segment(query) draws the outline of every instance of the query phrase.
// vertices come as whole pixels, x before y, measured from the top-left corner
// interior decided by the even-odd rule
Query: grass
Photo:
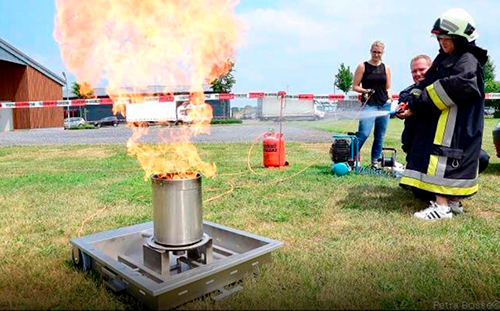
[[[285,242],[284,247],[273,254],[273,263],[264,267],[259,275],[246,277],[242,282],[244,290],[224,301],[215,302],[208,297],[183,305],[180,309],[425,309],[436,308],[437,304],[458,304],[458,308],[475,308],[476,304],[500,301],[500,266],[498,257],[500,221],[500,160],[495,156],[491,133],[497,120],[486,120],[483,148],[492,156],[489,168],[482,174],[480,193],[465,202],[465,214],[448,221],[426,223],[412,218],[411,213],[427,206],[415,200],[410,193],[401,189],[396,179],[371,176],[355,176],[335,177],[330,174],[329,143],[291,143],[287,145],[287,159],[292,166],[282,170],[266,170],[260,167],[262,156],[260,147],[254,148],[251,157],[252,168],[261,175],[254,175],[246,168],[248,144],[199,145],[202,157],[217,164],[218,176],[212,179],[203,179],[204,200],[224,193],[234,185],[234,192],[204,205],[204,219]],[[135,309],[144,307],[129,295],[117,295],[106,289],[99,275],[81,273],[71,266],[69,239],[77,236],[80,230],[85,235],[152,220],[151,189],[135,159],[126,155],[125,146],[46,146],[40,147],[0,147],[0,309]],[[387,139],[388,145],[400,149],[399,137],[403,122],[391,120]],[[344,123],[329,121],[313,125],[330,131],[345,130]],[[82,227],[83,220],[103,209],[102,213]],[[363,148],[364,159],[368,159],[369,148]],[[307,167],[299,176],[292,176]]]
[[[97,127],[92,124],[88,123],[86,123],[85,124],[75,127],[71,127],[66,129],[69,130],[76,130],[93,129],[97,129]]]
[[[211,120],[211,124],[241,124],[242,122],[242,120],[231,118],[225,118],[221,119],[213,119]]]

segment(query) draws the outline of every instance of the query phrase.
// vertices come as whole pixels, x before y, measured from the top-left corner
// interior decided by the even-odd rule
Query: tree
[[[80,99],[83,99],[92,98],[94,94],[94,90],[93,89],[88,83],[84,82],[80,84],[76,82],[75,81],[72,85],[72,90],[76,97]]]
[[[495,67],[491,57],[488,57],[488,59],[483,69],[484,73],[485,87],[485,92],[488,93],[500,93],[500,81],[495,81]],[[500,100],[486,100],[485,103],[486,106],[490,106],[494,107],[497,111],[500,107]]]
[[[72,85],[72,90],[76,97],[80,99],[83,99],[92,98],[94,94],[94,89],[88,83],[84,82],[80,84],[76,82],[75,81]],[[84,117],[85,121],[87,118],[88,109],[87,107],[83,107],[83,114],[82,111],[82,107],[79,107],[80,116]]]
[[[234,85],[236,81],[233,75],[234,63],[230,60],[227,61],[227,66],[229,67],[228,71],[217,79],[212,82],[211,83],[211,87],[214,92],[223,93],[227,93],[231,92],[232,88]]]
[[[493,62],[491,59],[491,57],[488,57],[488,59],[483,69],[484,73],[484,78],[485,82],[492,81],[496,80],[495,79],[495,67]]]
[[[490,80],[485,82],[485,92],[488,93],[500,93],[500,81],[496,81]],[[500,109],[500,100],[486,100],[485,102],[485,106],[490,106],[495,107],[496,110]]]
[[[347,93],[351,88],[353,80],[353,75],[351,71],[349,66],[346,67],[344,63],[341,63],[338,73],[335,77],[335,80],[334,85],[345,93]]]
[[[211,87],[214,92],[221,93],[231,93],[232,88],[236,81],[233,75],[234,63],[229,59],[225,65],[229,68],[226,73],[222,75],[217,79],[211,82]],[[229,100],[221,100],[220,102],[222,106],[223,114],[226,115],[227,108],[229,105]]]

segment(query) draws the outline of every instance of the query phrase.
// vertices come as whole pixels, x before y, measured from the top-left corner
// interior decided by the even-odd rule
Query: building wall
[[[31,128],[30,123],[30,117],[29,108],[14,108],[13,110],[12,108],[14,130],[15,129],[27,129]]]
[[[38,128],[59,127],[63,127],[64,123],[64,112],[62,107],[49,107],[47,108],[34,108],[30,109],[30,114],[31,128]]]
[[[220,119],[229,118],[230,116],[230,100],[207,100],[206,102],[212,107],[213,111],[213,118],[216,119]]]
[[[29,97],[28,80],[27,67],[13,63],[0,61],[0,100],[17,102],[18,101],[26,101]],[[14,108],[12,112],[13,125],[15,129],[20,128],[29,128],[30,122],[29,109],[22,109]]]
[[[111,105],[98,105],[94,106],[88,106],[86,107],[87,111],[86,117],[88,121],[92,121],[99,120],[105,117],[112,116],[113,114],[112,110],[113,106]],[[117,117],[121,118],[121,115]]]
[[[12,110],[14,109],[7,109],[4,108],[0,109],[0,132],[8,131],[12,131],[13,129],[13,125]]]
[[[14,87],[15,91],[13,98],[7,100],[19,101],[58,100],[62,99],[62,86],[47,77],[33,68],[29,67],[15,66],[24,68],[24,70],[15,67],[14,74],[15,77],[21,76],[14,81],[18,87]],[[19,108],[13,109],[13,114],[14,128],[19,129],[57,127],[63,127],[64,119],[63,107],[51,107],[49,108]]]
[[[29,92],[30,100],[62,100],[62,86],[46,76],[34,69],[30,67],[27,68],[28,80]]]
[[[28,90],[26,87],[23,91],[23,86],[27,82],[26,68],[28,67],[4,61],[0,61],[0,100],[5,101],[16,101],[16,93],[27,95]]]

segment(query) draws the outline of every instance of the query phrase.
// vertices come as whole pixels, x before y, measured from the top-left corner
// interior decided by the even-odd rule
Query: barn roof
[[[0,60],[18,64],[31,67],[35,69],[60,85],[64,85],[65,80],[51,71],[34,60],[10,44],[6,41],[0,38]]]

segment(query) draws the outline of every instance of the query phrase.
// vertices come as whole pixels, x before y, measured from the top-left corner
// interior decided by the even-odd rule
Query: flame
[[[80,96],[80,98],[90,98],[94,97],[94,90],[90,85],[90,84],[86,82],[81,82],[83,83],[78,84]]]
[[[149,177],[153,175],[157,175],[161,178],[183,179],[190,178],[195,178],[198,172],[202,173],[205,176],[214,176],[216,172],[215,165],[204,162],[200,157],[194,145],[187,141],[183,141],[186,135],[179,135],[174,142],[170,142],[156,145],[138,144],[135,142],[148,131],[148,128],[137,128],[133,133],[134,139],[129,140],[127,145],[129,154],[136,156],[141,166],[145,171],[145,176]]]
[[[234,17],[233,10],[238,0],[94,0],[90,1],[72,0],[56,0],[57,7],[54,36],[60,45],[63,60],[79,81],[85,81],[92,85],[107,83],[106,92],[114,101],[113,113],[126,113],[123,101],[140,102],[148,91],[147,85],[164,85],[163,93],[172,93],[177,85],[189,85],[191,96],[187,113],[192,125],[173,135],[168,131],[162,132],[162,143],[157,145],[139,144],[140,138],[147,133],[147,129],[133,128],[133,133],[127,144],[129,154],[137,157],[148,179],[151,174],[187,176],[195,176],[199,172],[208,177],[215,174],[215,165],[203,162],[196,149],[190,142],[191,136],[210,133],[209,123],[212,117],[212,108],[204,102],[203,83],[213,81],[231,68],[227,60],[234,57],[241,30],[241,22]]]
[[[231,61],[229,60],[227,61],[221,65],[215,65],[212,69],[210,74],[207,80],[208,83],[211,83],[217,79],[218,77],[222,76],[231,70],[234,65],[235,64]]]

